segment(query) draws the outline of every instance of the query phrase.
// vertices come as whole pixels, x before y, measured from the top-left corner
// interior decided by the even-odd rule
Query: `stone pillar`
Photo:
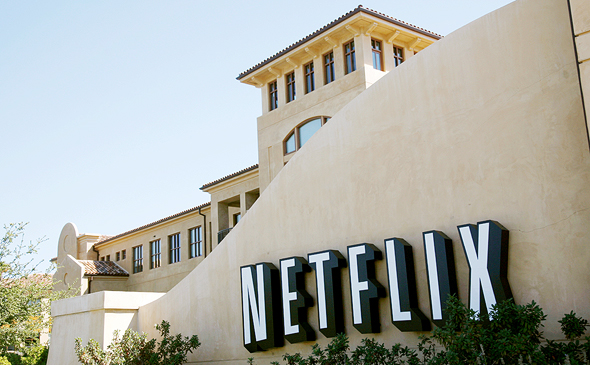
[[[361,69],[364,67],[373,68],[372,58],[371,37],[362,33],[354,37],[355,46],[356,64],[357,70]]]
[[[285,77],[282,73],[277,79],[278,99],[278,107],[280,107],[286,104],[286,84]]]
[[[218,244],[217,233],[222,230],[229,228],[229,221],[228,204],[220,202],[212,202],[212,217],[218,218],[212,220],[212,230],[211,234],[212,238],[212,247],[213,248]],[[214,242],[215,246],[213,246]]]
[[[264,84],[260,89],[261,90],[262,108],[262,114],[266,114],[270,111],[269,106],[269,89],[268,84]]]
[[[295,75],[296,96],[296,100],[304,95],[305,95],[305,83],[304,68],[300,65],[294,69]]]
[[[325,84],[325,77],[323,63],[324,56],[322,53],[313,59],[314,66],[315,88],[317,89]]]

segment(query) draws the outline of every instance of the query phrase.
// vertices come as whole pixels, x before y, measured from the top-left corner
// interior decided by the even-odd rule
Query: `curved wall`
[[[590,160],[566,0],[527,0],[515,2],[468,25],[441,40],[377,82],[350,103],[312,137],[275,178],[243,220],[208,258],[164,297],[139,309],[140,329],[148,331],[156,320],[169,319],[175,332],[198,334],[203,345],[190,361],[222,361],[242,364],[252,355],[262,364],[277,359],[286,352],[308,352],[311,342],[250,354],[242,345],[240,266],[270,261],[278,267],[279,259],[330,249],[337,249],[346,257],[346,246],[364,242],[372,243],[382,250],[385,238],[402,237],[413,246],[420,308],[430,318],[422,232],[439,229],[452,238],[461,300],[467,301],[469,272],[456,226],[490,219],[497,220],[510,231],[508,277],[517,303],[538,302],[549,316],[544,332],[550,337],[558,336],[557,319],[571,310],[589,318],[590,251],[586,245],[590,236]],[[415,344],[418,333],[402,333],[392,325],[388,298],[379,300],[382,334],[376,335],[382,341]],[[364,336],[352,327],[347,269],[343,270],[345,329],[355,346]],[[329,342],[317,330],[317,310],[314,306],[308,316],[321,344]],[[387,289],[385,260],[376,264],[377,278]],[[315,298],[314,273],[306,275],[306,289]]]
[[[456,226],[490,219],[497,220],[510,231],[508,278],[517,303],[538,302],[549,316],[544,332],[550,337],[557,336],[560,315],[571,310],[590,318],[590,281],[588,240],[590,236],[590,158],[566,0],[520,0],[488,15],[447,36],[378,81],[339,112],[305,144],[274,179],[249,212],[207,259],[163,297],[138,309],[138,329],[155,336],[153,325],[163,319],[170,321],[173,333],[198,334],[203,345],[189,361],[244,364],[249,356],[262,365],[288,352],[308,353],[311,342],[250,354],[242,344],[240,266],[269,261],[278,267],[279,259],[336,248],[346,257],[346,246],[364,242],[373,243],[383,251],[385,238],[402,237],[413,246],[420,309],[430,318],[422,232],[440,229],[452,239],[461,300],[467,301],[469,272]],[[388,298],[379,300],[382,333],[374,336],[387,343],[399,342],[415,345],[418,333],[402,333],[392,325]],[[365,337],[352,327],[347,269],[342,270],[345,324],[353,346]],[[312,306],[308,319],[322,345],[330,341],[317,331],[317,309]],[[376,264],[377,280],[388,288],[384,259]],[[316,299],[314,274],[306,275],[306,289]]]

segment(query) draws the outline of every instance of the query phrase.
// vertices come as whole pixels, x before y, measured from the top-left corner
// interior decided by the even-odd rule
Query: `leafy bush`
[[[298,353],[293,355],[285,354],[283,358],[287,365],[429,365],[455,365],[472,364],[476,365],[547,364],[590,364],[590,337],[586,337],[582,344],[579,340],[589,325],[588,321],[571,313],[566,315],[559,322],[567,342],[545,341],[541,328],[546,317],[541,308],[534,302],[524,305],[517,305],[511,300],[499,303],[493,307],[490,313],[477,313],[468,308],[457,297],[452,297],[447,301],[448,321],[444,327],[434,329],[431,336],[421,336],[416,350],[397,344],[389,348],[373,339],[363,339],[361,345],[350,352],[348,338],[343,334],[339,334],[324,350],[317,344],[313,345],[311,353],[307,358]],[[250,358],[248,364],[253,365],[254,361]]]
[[[26,356],[21,357],[21,365],[46,365],[48,357],[48,347],[40,345],[31,347],[26,350]]]
[[[107,347],[106,351],[103,351],[97,341],[91,339],[85,347],[82,347],[82,341],[78,337],[75,342],[75,349],[79,362],[86,365],[180,365],[187,361],[187,354],[198,348],[200,344],[196,335],[194,335],[190,338],[178,334],[175,336],[170,336],[170,324],[165,321],[155,327],[159,332],[162,339],[158,344],[155,339],[148,340],[145,333],[140,334],[130,329],[126,330],[121,338],[119,338],[119,331],[115,331],[113,340]]]
[[[0,356],[0,365],[11,365],[11,364],[8,359],[4,356]]]
[[[22,364],[21,360],[21,356],[19,354],[10,352],[11,353],[5,353],[4,355],[11,365],[20,365]]]

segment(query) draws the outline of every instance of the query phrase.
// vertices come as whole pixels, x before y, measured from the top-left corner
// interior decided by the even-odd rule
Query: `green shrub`
[[[4,356],[0,356],[0,365],[11,365],[10,361]]]
[[[6,353],[4,355],[10,363],[12,365],[20,365],[22,364],[20,355],[16,353]]]
[[[21,358],[22,365],[46,365],[48,356],[48,347],[39,345],[28,348],[26,351],[26,355]]]
[[[161,342],[157,343],[155,339],[148,340],[145,333],[140,334],[130,329],[126,330],[121,338],[119,338],[119,331],[115,331],[113,340],[107,347],[106,351],[102,350],[97,341],[91,339],[85,347],[82,347],[82,342],[80,338],[75,339],[75,351],[78,357],[79,362],[86,365],[180,365],[186,362],[188,353],[198,348],[200,344],[195,334],[191,338],[183,337],[179,334],[175,336],[170,336],[170,326],[168,322],[162,321],[156,328],[162,337]]]
[[[285,354],[283,358],[287,365],[459,365],[467,364],[482,365],[491,365],[532,364],[541,365],[568,364],[573,365],[590,364],[590,336],[580,343],[580,337],[584,334],[590,323],[574,313],[566,314],[559,322],[567,342],[546,341],[541,330],[546,316],[538,305],[534,302],[524,305],[516,305],[511,299],[493,306],[490,313],[477,313],[466,307],[457,297],[450,297],[447,302],[448,320],[443,328],[434,328],[430,336],[421,336],[417,351],[397,344],[389,348],[373,339],[363,339],[361,344],[350,352],[348,338],[343,334],[338,334],[324,350],[317,344],[313,345],[309,356],[305,357],[298,353],[293,355]],[[247,365],[254,365],[254,360],[250,358]]]

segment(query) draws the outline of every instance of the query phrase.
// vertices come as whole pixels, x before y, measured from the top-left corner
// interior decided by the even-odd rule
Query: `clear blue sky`
[[[26,240],[47,236],[38,258],[46,260],[57,255],[56,241],[65,222],[74,222],[81,233],[117,234],[208,201],[209,196],[198,189],[203,184],[257,163],[256,119],[261,113],[260,90],[235,80],[238,74],[356,7],[359,1],[178,1],[0,1],[0,165],[3,175],[0,181],[0,225],[20,221],[29,222]],[[362,5],[426,29],[444,35],[512,1],[506,0],[393,0],[370,0]]]

